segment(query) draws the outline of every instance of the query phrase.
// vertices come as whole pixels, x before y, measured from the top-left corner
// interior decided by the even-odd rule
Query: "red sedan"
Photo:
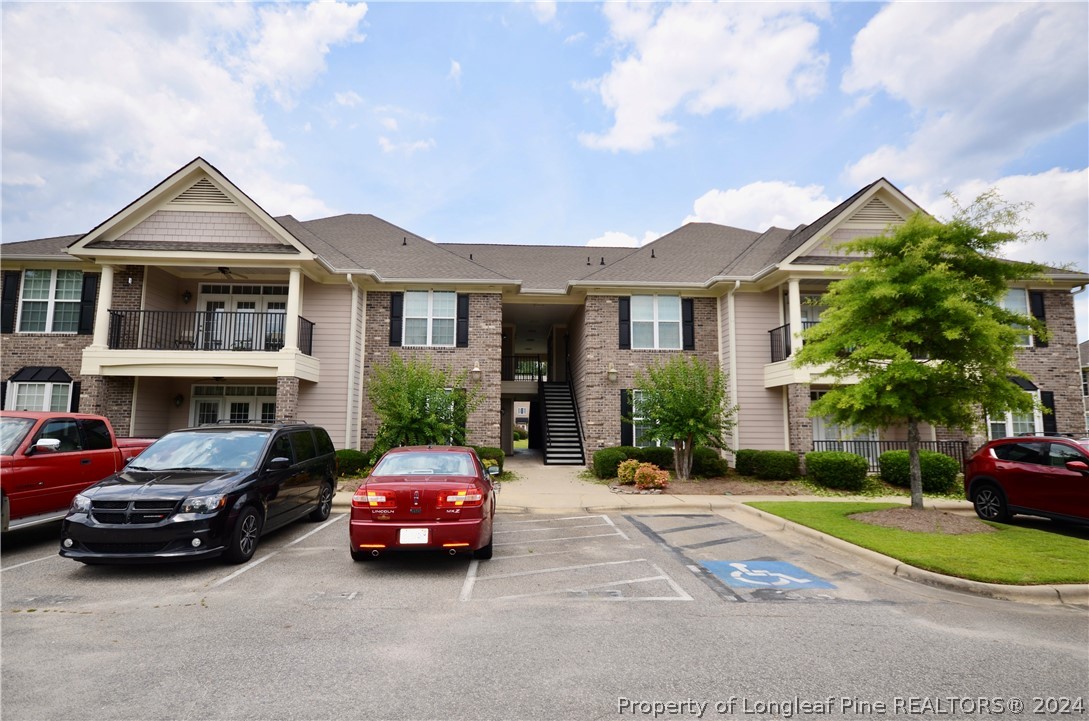
[[[442,550],[452,555],[471,552],[476,559],[492,558],[496,486],[491,477],[499,472],[497,467],[485,469],[473,449],[461,447],[403,447],[391,450],[382,456],[366,480],[353,494],[349,534],[353,561],[367,561],[390,551],[415,550]]]

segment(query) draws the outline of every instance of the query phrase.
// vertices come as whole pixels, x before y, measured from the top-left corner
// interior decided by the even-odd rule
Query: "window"
[[[1089,370],[1084,370],[1084,368],[1081,372],[1082,382],[1082,390],[1083,396],[1089,396]]]
[[[217,422],[222,419],[234,423],[248,423],[258,419],[267,423],[276,419],[276,386],[232,385],[197,385],[192,388],[192,424],[197,425]]]
[[[296,461],[301,462],[312,459],[316,456],[316,452],[313,437],[309,430],[304,430],[291,433],[292,444],[294,449]]]
[[[879,441],[877,431],[863,429],[856,426],[836,423],[828,417],[820,416],[813,418],[813,441]],[[815,401],[825,395],[828,391],[818,390],[809,392],[811,401]]]
[[[113,441],[110,435],[109,429],[104,421],[96,419],[84,419],[81,423],[88,450],[103,450],[113,448]]]
[[[1024,288],[1015,288],[1009,290],[1000,305],[1006,310],[1023,315],[1029,315],[1030,311],[1028,293]],[[1032,346],[1032,336],[1027,332],[1020,334],[1017,340],[1017,345],[1022,346]],[[1024,326],[1018,325],[1015,328],[1024,329]]]
[[[71,406],[72,383],[62,383],[38,382],[31,383],[21,382],[12,382],[10,392],[14,398],[14,404],[9,410],[59,412],[68,410]]]
[[[645,419],[635,414],[639,406],[639,401],[643,392],[634,388],[631,392],[633,413],[632,419],[633,441],[633,445],[637,447],[660,446],[675,447],[674,441],[649,438],[647,434],[653,425]]]
[[[999,438],[1023,435],[1035,435],[1041,433],[1043,429],[1043,421],[1039,411],[1033,410],[1026,413],[1018,413],[1008,412],[1002,416],[988,418],[989,439],[993,440]],[[1030,393],[1034,399],[1038,399],[1038,391],[1025,391]]]
[[[681,300],[679,296],[656,295],[636,295],[631,297],[631,348],[636,349],[644,349],[681,350]]]
[[[57,452],[70,452],[82,450],[82,445],[77,425],[75,419],[57,419],[46,422],[39,433],[38,439],[54,439],[61,442]]]
[[[408,346],[430,346],[453,347],[455,343],[457,297],[455,292],[447,291],[406,291],[404,295],[404,316],[403,345]]]
[[[19,312],[18,331],[30,333],[77,333],[79,329],[80,305],[83,283],[82,271],[65,270],[28,269],[23,274]]]

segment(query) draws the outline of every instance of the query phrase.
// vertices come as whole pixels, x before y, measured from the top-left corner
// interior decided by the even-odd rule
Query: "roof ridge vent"
[[[202,178],[170,201],[172,205],[212,205],[231,206],[235,205],[233,200],[207,178]]]

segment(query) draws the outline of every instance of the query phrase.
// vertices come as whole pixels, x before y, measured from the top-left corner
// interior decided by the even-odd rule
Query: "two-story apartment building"
[[[302,418],[326,426],[338,447],[369,449],[378,426],[365,392],[370,372],[394,353],[431,358],[479,390],[483,400],[467,420],[469,442],[510,450],[515,402],[530,403],[530,441],[552,462],[581,462],[597,448],[641,441],[639,424],[626,424],[635,370],[675,353],[693,354],[729,373],[731,398],[740,407],[732,447],[811,451],[815,442],[848,438],[899,439],[898,428],[867,436],[807,416],[809,403],[827,387],[818,368],[795,369],[789,362],[801,329],[819,320],[819,298],[832,278],[827,271],[843,261],[835,246],[845,239],[878,233],[919,208],[884,178],[866,186],[809,225],[753,231],[706,223],[690,223],[641,248],[436,244],[372,215],[345,215],[309,221],[271,216],[214,167],[198,157],[86,234],[3,244],[0,377],[4,408],[69,408],[102,413],[132,435],[156,435],[186,425],[223,420]],[[1052,336],[1046,345],[1027,335],[1018,362],[1034,379],[1026,388],[1053,413],[989,419],[991,434],[1043,431],[1081,433],[1084,421],[1072,294],[1089,283],[1085,273],[1054,270],[1038,283],[1011,289],[1007,302],[1045,319]],[[928,429],[931,441],[962,436],[939,429]]]

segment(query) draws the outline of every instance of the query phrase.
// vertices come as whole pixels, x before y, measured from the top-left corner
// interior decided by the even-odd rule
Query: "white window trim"
[[[231,402],[249,404],[250,414],[248,422],[263,422],[262,404],[271,402],[275,405],[276,395],[276,386],[250,383],[239,383],[237,384],[212,385],[202,384],[198,387],[205,392],[197,393],[198,385],[190,386],[189,424],[194,427],[200,424],[198,413],[200,403],[218,403],[217,417],[219,422],[229,420]],[[241,387],[254,388],[254,394],[240,394],[236,392],[228,394],[227,390],[236,390]]]
[[[868,442],[880,440],[880,434],[876,429],[864,430],[856,426],[837,423],[827,416],[814,416],[812,429],[813,441],[832,442],[839,442],[862,441]],[[827,390],[810,390],[811,401],[815,401],[827,393]],[[829,439],[827,431],[834,429],[839,437]]]
[[[1007,412],[1000,418],[987,417],[987,436],[989,440],[1005,437],[1009,437],[1017,435],[1013,430],[1013,412]],[[1030,394],[1037,403],[1032,412],[1033,418],[1033,435],[1043,435],[1043,416],[1038,406],[1039,397],[1039,391],[1024,391]],[[994,435],[992,425],[1000,422],[1004,424],[1004,431],[1002,435]]]
[[[1006,295],[1003,298],[1002,307],[1013,312],[1015,312],[1032,317],[1028,288],[1009,288]],[[1018,291],[1022,296],[1024,303],[1022,307],[1014,308],[1005,304],[1010,294]],[[1020,348],[1028,348],[1034,346],[1034,337],[1029,328],[1025,327],[1022,336],[1026,339],[1026,343],[1018,342],[1015,345]],[[1018,325],[1014,327],[1019,330],[1023,327]]]
[[[17,308],[17,317],[15,323],[16,333],[27,334],[78,335],[78,312],[77,316],[77,326],[74,330],[53,331],[56,303],[75,304],[78,309],[81,299],[59,301],[55,298],[59,271],[72,269],[29,268],[24,270],[20,280],[19,298]],[[49,272],[50,278],[48,293],[46,299],[31,299],[25,298],[27,271]],[[37,303],[46,302],[45,328],[41,330],[22,330],[24,307],[26,302]],[[72,271],[80,273],[82,289],[82,271]]]
[[[68,412],[71,407],[73,383],[59,383],[35,381],[31,382],[15,382],[9,381],[5,396],[6,400],[6,410],[33,411],[52,412],[50,405],[53,395],[54,387],[67,387],[66,400],[63,408],[54,412]],[[17,403],[20,386],[45,385],[45,390],[41,407],[31,408],[20,408]]]
[[[683,306],[680,295],[641,294],[630,297],[632,306],[636,297],[648,297],[653,299],[652,306],[653,312],[651,320],[636,320],[632,311],[629,323],[631,339],[630,343],[632,350],[682,350],[684,342],[683,335]],[[653,346],[640,346],[636,344],[635,323],[651,323],[653,328]],[[659,298],[671,298],[677,300],[678,310],[677,320],[661,320],[659,310]],[[662,347],[660,339],[660,327],[665,324],[677,325],[677,345],[673,347]]]
[[[425,347],[452,348],[456,347],[457,337],[457,295],[455,291],[406,291],[402,315],[402,347]],[[422,316],[410,316],[408,312],[408,297],[409,293],[427,293],[428,300],[426,317]],[[434,320],[453,320],[453,333],[451,342],[447,344],[434,343]],[[426,319],[426,342],[422,344],[408,342],[408,322],[410,320]],[[434,316],[434,298],[436,293],[450,294],[454,297],[452,316]]]
[[[632,442],[635,447],[675,447],[674,441],[668,440],[655,439],[651,442],[643,445],[639,445],[639,429],[650,427],[649,423],[640,423],[644,418],[635,416],[635,410],[637,407],[636,399],[643,393],[638,389],[631,389],[632,405]]]

